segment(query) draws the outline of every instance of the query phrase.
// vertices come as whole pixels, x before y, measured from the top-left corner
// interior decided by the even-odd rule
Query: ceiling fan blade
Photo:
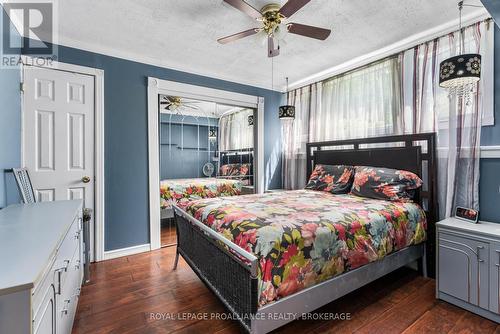
[[[290,33],[296,34],[304,36],[321,40],[323,40],[327,39],[331,32],[331,30],[317,27],[311,26],[295,23],[291,23],[288,25],[288,29]]]
[[[245,13],[251,17],[255,19],[259,19],[263,16],[262,15],[259,11],[244,1],[242,0],[224,0],[224,2]]]
[[[291,16],[299,10],[308,3],[311,1],[309,0],[289,0],[279,11],[279,13],[288,18]]]
[[[276,49],[274,46],[274,41],[273,37],[269,36],[268,39],[268,57],[274,57],[279,55],[280,52],[279,45]]]
[[[224,44],[243,38],[249,36],[256,34],[259,30],[260,29],[254,28],[244,31],[231,35],[221,38],[217,40],[219,43]]]

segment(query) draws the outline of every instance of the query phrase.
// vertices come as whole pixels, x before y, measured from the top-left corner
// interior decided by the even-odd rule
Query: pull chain
[[[272,62],[272,84],[271,89],[273,92],[274,88],[274,57],[271,58]]]

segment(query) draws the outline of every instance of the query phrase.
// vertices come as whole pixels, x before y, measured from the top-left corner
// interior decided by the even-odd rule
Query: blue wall
[[[105,249],[109,250],[149,243],[149,217],[147,145],[147,76],[263,97],[265,101],[265,126],[264,153],[266,172],[266,185],[270,188],[277,188],[281,187],[280,138],[280,123],[276,113],[283,99],[283,94],[273,91],[149,65],[67,47],[59,46],[59,61],[74,64],[103,69],[105,73],[105,211]],[[21,78],[19,70],[2,70],[0,72],[0,104],[1,108],[0,129],[0,169],[16,167],[20,165],[20,140],[21,124],[19,83]],[[5,187],[3,169],[0,173],[0,207],[18,200],[17,190],[14,186]]]
[[[217,141],[209,141],[208,136],[209,132],[209,128],[214,129],[218,132],[218,118],[196,117],[178,117],[178,115],[160,114],[160,180],[167,179],[192,178],[205,177],[202,170],[204,165],[210,161],[217,169],[217,162],[213,160],[215,156],[215,152],[218,148]]]
[[[500,159],[482,159],[480,171],[480,216],[481,220],[496,222],[500,223]],[[481,142],[482,146],[500,146],[500,30],[497,25],[495,28],[495,60],[494,64],[495,80],[495,125],[491,126],[483,127],[482,131]]]
[[[20,140],[21,136],[20,107],[20,68],[10,69],[1,69],[0,70],[0,208],[19,201],[16,187],[12,175],[4,173],[4,169],[8,169],[20,166]],[[0,27],[3,27],[3,19],[9,19],[4,11],[2,6],[0,6]],[[8,33],[2,29],[2,42]],[[19,34],[12,36],[12,38],[20,38]]]
[[[280,144],[280,124],[276,113],[283,97],[281,93],[216,79],[158,67],[67,47],[59,46],[59,61],[74,64],[102,69],[105,73],[105,167],[105,249],[110,250],[149,243],[149,226],[148,173],[147,154],[148,150],[147,137],[147,76],[263,97],[265,101],[265,148],[264,152],[266,171],[266,184],[271,188],[280,187],[281,183]],[[12,145],[11,150],[19,155],[19,145]],[[14,121],[18,127],[20,118]]]

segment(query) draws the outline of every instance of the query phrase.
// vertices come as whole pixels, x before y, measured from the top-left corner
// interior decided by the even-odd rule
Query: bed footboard
[[[177,257],[180,254],[198,276],[219,298],[247,330],[251,331],[251,319],[257,313],[258,300],[257,258],[221,236],[206,226],[193,219],[178,208],[174,207],[175,217],[177,225]],[[247,261],[240,259],[225,248],[227,247]]]

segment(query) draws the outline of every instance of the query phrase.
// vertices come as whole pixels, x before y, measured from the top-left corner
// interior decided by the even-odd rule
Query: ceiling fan
[[[200,110],[198,106],[195,105],[199,103],[200,102],[185,100],[180,97],[164,95],[160,94],[159,99],[160,109],[163,110],[175,111],[183,108],[187,108],[196,110]]]
[[[261,22],[261,27],[249,29],[241,32],[218,39],[219,43],[224,44],[249,36],[262,32],[267,33],[268,49],[268,57],[274,57],[279,55],[280,49],[279,45],[275,46],[275,40],[277,36],[281,36],[287,32],[321,40],[325,40],[330,34],[332,30],[302,24],[296,23],[286,23],[287,19],[307,4],[311,0],[288,0],[282,7],[278,4],[269,4],[265,6],[259,11],[247,3],[243,0],[224,0],[224,2],[245,13],[257,21]]]

